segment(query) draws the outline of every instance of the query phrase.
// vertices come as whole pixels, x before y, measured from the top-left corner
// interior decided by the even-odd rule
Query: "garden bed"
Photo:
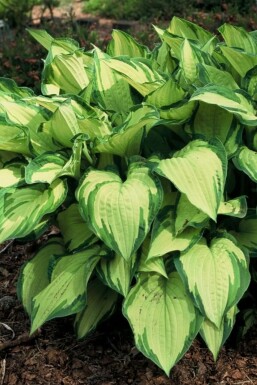
[[[235,331],[222,350],[216,363],[200,338],[196,340],[180,362],[172,370],[170,378],[166,377],[163,372],[141,354],[135,347],[131,331],[127,322],[120,314],[115,314],[86,339],[82,341],[76,341],[72,325],[73,317],[51,320],[33,335],[29,335],[30,322],[16,296],[16,288],[20,267],[40,246],[47,239],[43,238],[36,242],[24,244],[12,242],[2,245],[0,260],[0,385],[39,385],[47,384],[74,385],[85,384],[120,385],[131,384],[152,385],[157,384],[189,385],[225,384],[223,385],[257,384],[257,328],[252,328],[240,342]],[[136,28],[141,37],[147,36],[150,41],[150,35],[142,29],[140,23],[129,23],[125,21],[116,26],[114,21],[94,18],[90,15],[78,13],[75,7],[73,9],[57,10],[52,20],[47,13],[42,20],[36,14],[33,21],[40,20],[40,24],[33,23],[35,27],[44,28],[49,25],[49,33],[57,28],[64,36],[77,34],[81,45],[86,47],[91,43],[103,46],[108,42],[112,27]],[[8,47],[5,46],[2,55],[2,76],[12,77],[21,85],[31,86],[37,90],[42,65],[41,58],[45,56],[41,49],[37,52],[33,51],[36,44],[32,42],[30,51],[25,58],[23,48],[27,46],[27,38],[21,37],[14,39],[11,35]],[[74,5],[82,5],[77,0]],[[64,32],[64,27],[69,33]]]
[[[76,341],[72,326],[72,317],[65,319],[61,318],[49,322],[33,336],[29,339],[29,320],[22,307],[16,298],[16,285],[20,266],[39,246],[39,242],[24,245],[16,243],[11,244],[1,255],[0,264],[0,385],[112,385],[212,385],[257,385],[257,328],[251,330],[242,341],[237,344],[233,335],[222,350],[216,363],[200,339],[195,341],[183,359],[172,369],[170,378],[166,377],[160,369],[138,352],[134,345],[132,336],[129,326],[123,317],[117,314],[105,322],[89,337],[82,341]]]

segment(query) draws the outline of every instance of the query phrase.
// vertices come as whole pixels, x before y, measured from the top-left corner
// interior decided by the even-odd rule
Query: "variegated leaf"
[[[18,294],[19,298],[22,302],[24,307],[29,315],[31,315],[31,309],[32,299],[42,290],[49,284],[49,274],[48,267],[51,259],[55,256],[65,255],[65,250],[62,238],[54,238],[50,238],[46,244],[34,255],[32,259],[25,263],[22,268],[19,276],[18,287]]]
[[[181,67],[183,76],[185,79],[187,83],[192,84],[195,82],[198,77],[198,65],[200,61],[199,59],[203,60],[197,51],[199,51],[188,39],[184,39],[183,43],[181,45],[180,49],[181,59],[179,63],[180,67]]]
[[[239,150],[235,157],[234,156],[233,161],[236,167],[241,171],[242,171],[246,174],[255,182],[257,182],[257,155],[256,151],[254,151],[245,146],[242,146]]]
[[[177,273],[172,273],[167,279],[157,274],[142,274],[136,285],[132,288],[124,302],[123,308],[123,312],[125,316],[129,321],[133,331],[137,348],[160,367],[169,375],[170,370],[189,348],[193,340],[198,332],[202,322],[202,318],[193,304],[186,291],[180,278]]]
[[[71,53],[78,49],[79,48],[78,44],[75,40],[68,38],[57,38],[55,39],[44,30],[38,29],[29,28],[27,29],[31,36],[36,40],[45,48],[50,51],[51,58],[52,58],[56,55],[62,53]]]
[[[235,323],[236,313],[237,315],[238,310],[236,306],[233,306],[225,315],[223,319],[219,328],[207,319],[205,319],[201,326],[200,333],[205,342],[209,349],[211,351],[215,361],[216,361],[219,352],[221,348],[229,336],[232,330]]]
[[[168,278],[166,271],[164,260],[163,256],[155,258],[150,259],[150,260],[147,258],[149,253],[150,245],[150,237],[147,237],[143,243],[140,252],[139,266],[137,267],[137,271],[141,272],[142,273],[157,273],[161,275],[166,278]]]
[[[191,204],[186,195],[182,193],[177,195],[177,197],[174,209],[173,230],[175,235],[179,234],[189,227],[193,227],[196,228],[201,229],[208,226],[209,217],[205,213],[195,206]]]
[[[114,254],[116,255],[112,258],[109,256],[105,258],[102,258],[97,267],[97,272],[99,277],[103,283],[112,289],[125,297],[127,296],[133,276],[134,268],[136,257],[134,254],[131,259],[127,261],[120,255]]]
[[[85,178],[77,192],[77,196],[82,213],[89,225],[99,238],[103,240],[106,245],[128,261],[140,246],[147,234],[151,224],[160,207],[163,195],[161,185],[158,179],[151,175],[150,170],[141,162],[135,162],[130,164],[127,179],[123,182],[120,177],[115,172],[109,171],[91,170],[87,173]]]
[[[79,50],[75,52],[70,54],[62,54],[56,55],[51,63],[48,70],[50,74],[47,78],[47,82],[51,83],[65,93],[72,93],[76,95],[86,87],[87,87],[89,83],[89,79],[85,70],[83,60],[82,54]]]
[[[51,184],[53,181],[62,176],[68,176],[79,180],[80,174],[80,169],[82,149],[82,142],[75,141],[71,154],[67,151],[62,151],[53,153],[51,152],[46,152],[31,160],[27,166],[25,170],[25,179],[28,184],[39,183],[47,183]]]
[[[24,178],[26,162],[13,161],[9,163],[8,163],[2,168],[0,170],[0,188],[15,187],[20,186],[24,184]]]
[[[27,28],[27,30],[30,34],[33,37],[45,48],[50,51],[51,45],[53,43],[54,39],[51,35],[47,33],[47,31],[40,29],[39,30],[37,29]]]
[[[110,60],[110,57],[97,48],[95,48],[94,56],[95,62],[95,72],[94,83],[95,85],[93,93],[94,96],[99,105],[105,110],[109,111],[113,111],[121,113],[124,113],[130,109],[133,105],[133,101],[132,96],[129,85],[123,78],[123,77],[107,65],[106,60]]]
[[[26,97],[30,97],[34,95],[33,91],[30,89],[26,87],[19,87],[14,80],[8,78],[2,77],[0,77],[0,94],[3,95],[8,95],[12,97],[14,100],[16,96],[17,97],[20,98]]]
[[[235,90],[240,88],[231,74],[213,66],[205,64],[206,63],[199,63],[198,65],[199,75],[199,79],[203,85],[214,84],[212,85],[220,86],[228,88],[232,90]],[[219,117],[215,115],[215,117],[219,119]],[[218,130],[218,126],[216,129]]]
[[[121,156],[126,156],[139,155],[141,146],[142,139],[146,133],[152,126],[158,122],[159,118],[159,114],[158,110],[151,105],[143,104],[139,107],[137,106],[132,108],[127,118],[122,125],[118,126],[115,130],[112,135],[108,136],[107,137],[96,141],[95,147],[92,149],[96,152],[104,153],[108,153]]]
[[[213,239],[209,248],[204,240],[195,245],[186,253],[175,260],[176,267],[179,273],[186,284],[189,291],[193,298],[196,305],[200,310],[204,316],[208,318],[217,328],[220,328],[223,318],[229,309],[239,301],[250,283],[250,276],[245,256],[241,249],[236,245],[232,239],[221,237]]]
[[[169,25],[167,31],[176,36],[180,36],[180,37],[196,41],[202,45],[204,45],[209,42],[209,40],[213,38],[213,35],[198,25],[189,21],[175,16],[176,17],[173,17]]]
[[[246,125],[255,126],[257,122],[257,117],[256,117],[254,108],[250,101],[241,93],[222,86],[208,85],[198,89],[193,94],[190,99],[190,101],[201,101],[208,104],[213,104],[218,106],[234,114],[238,118],[241,123]]]
[[[247,52],[241,50],[226,46],[220,46],[221,51],[224,56],[226,59],[242,78],[246,76],[249,71],[255,67],[256,67],[257,63],[257,59],[255,55],[248,54]]]
[[[241,218],[245,217],[247,213],[247,203],[246,196],[243,196],[230,200],[226,202],[221,202],[221,203],[218,210],[218,214]]]
[[[190,202],[195,206],[208,215],[214,220],[216,220],[218,208],[222,199],[227,170],[227,159],[225,150],[221,142],[215,139],[210,141],[196,140],[192,141],[184,148],[174,154],[173,158],[161,160],[155,170],[159,174],[169,179],[181,192],[185,194]]]
[[[12,151],[29,156],[31,155],[31,150],[29,147],[29,139],[28,130],[24,127],[8,123],[0,117],[0,150]]]
[[[230,157],[235,154],[242,139],[242,126],[238,122],[236,118],[229,112],[214,104],[207,104],[203,102],[200,102],[197,110],[194,116],[194,121],[187,125],[186,131],[196,137],[204,137],[209,140],[215,137],[219,139],[223,144],[226,150],[228,157]]]
[[[242,28],[237,26],[229,25],[231,24],[226,23],[219,28],[219,31],[224,39],[228,47],[238,48],[252,55],[256,55],[257,53],[257,47],[256,42],[253,36],[248,32]]]
[[[57,108],[52,116],[50,121],[51,125],[50,124],[49,130],[54,139],[64,147],[72,148],[73,142],[72,144],[72,139],[81,132],[80,126],[79,126],[77,117],[72,107],[70,100],[66,100]]]
[[[90,229],[83,219],[79,211],[78,204],[72,204],[66,209],[58,214],[57,218],[59,227],[61,231],[66,247],[69,251],[74,252],[89,246],[97,241],[98,239]]]
[[[147,260],[151,260],[153,258],[159,257],[171,252],[175,251],[179,251],[184,253],[200,240],[202,233],[202,229],[189,227],[179,234],[175,235],[172,221],[168,221],[170,220],[165,218],[163,222],[154,221],[154,226],[151,239],[151,243],[148,255]]]
[[[100,258],[101,251],[99,245],[70,255],[66,255],[59,258],[53,268],[51,275],[50,283],[34,297],[32,303],[31,320],[32,318],[31,333],[32,333],[46,322],[51,319],[58,317],[76,313],[82,310],[86,303],[86,291],[88,281],[96,265]]]
[[[67,192],[67,182],[57,179],[47,188],[42,183],[41,185],[37,184],[33,186],[18,188],[9,188],[0,190],[0,243],[1,243],[8,239],[16,238],[20,238],[25,236],[32,232],[34,228],[39,222],[44,215],[54,212],[63,202],[65,200]]]
[[[62,175],[62,171],[64,166],[68,160],[67,153],[63,152],[55,153],[51,152],[47,152],[31,160],[25,169],[26,173],[26,181],[28,184],[39,183],[47,183],[51,184],[57,178]]]
[[[112,39],[109,44],[107,48],[107,53],[111,56],[113,57],[118,56],[122,56],[126,55],[132,58],[139,57],[146,57],[149,55],[149,51],[148,47],[142,45],[137,42],[132,36],[125,32],[120,30],[116,30],[114,29],[112,33]]]
[[[3,142],[1,149],[19,152],[25,155],[31,155],[31,153],[41,154],[47,150],[52,151],[61,148],[53,142],[53,137],[46,131],[41,128],[48,123],[48,114],[42,107],[36,104],[31,104],[30,101],[35,99],[32,97],[31,99],[14,101],[0,101],[0,116],[1,114],[1,108],[8,118],[8,124],[3,123],[2,127],[3,129]],[[0,126],[0,136],[1,134],[1,121]],[[15,150],[15,143],[17,144],[17,148]],[[8,147],[9,144],[8,141],[12,147]],[[9,133],[5,132],[9,129]]]
[[[151,104],[159,108],[166,107],[173,105],[175,105],[186,97],[186,93],[184,89],[181,88],[173,78],[170,78],[167,82],[156,90],[149,94],[146,98],[147,103]]]
[[[145,96],[152,92],[158,88],[165,83],[165,79],[155,70],[151,68],[151,63],[149,60],[142,58],[136,58],[132,59],[123,56],[123,57],[112,59],[105,59],[104,63],[112,69],[121,74],[124,79],[141,94]]]

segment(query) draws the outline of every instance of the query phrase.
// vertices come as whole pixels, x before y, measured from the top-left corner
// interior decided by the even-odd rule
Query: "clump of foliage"
[[[84,338],[123,301],[122,310],[131,325],[138,349],[169,374],[170,370],[188,349],[199,332],[215,358],[232,330],[241,300],[250,285],[256,285],[257,218],[256,209],[257,155],[256,79],[257,57],[257,34],[227,24],[220,28],[221,40],[193,23],[174,17],[166,30],[155,27],[161,43],[151,51],[124,32],[114,30],[106,53],[96,47],[86,52],[72,39],[54,38],[41,29],[29,31],[48,51],[43,70],[41,87],[42,95],[35,95],[30,89],[19,87],[12,80],[1,78],[0,85],[0,243],[12,238],[25,241],[41,236],[53,223],[61,232],[50,239],[23,267],[19,277],[18,294],[31,319],[31,333],[53,318],[75,314],[74,324],[78,338]]]

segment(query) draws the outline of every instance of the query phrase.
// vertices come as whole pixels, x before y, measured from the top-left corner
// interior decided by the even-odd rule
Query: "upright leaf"
[[[196,24],[191,22],[175,16],[176,17],[173,17],[167,30],[172,34],[178,36],[188,39],[194,40],[198,42],[203,45],[207,43],[213,36],[212,34]]]
[[[85,70],[83,60],[82,54],[79,50],[75,52],[70,54],[62,54],[56,55],[50,64],[49,64],[44,73],[44,83],[43,88],[44,94],[48,95],[52,93],[59,94],[59,89],[64,93],[72,93],[77,94],[89,85],[89,79]],[[52,88],[48,88],[47,84],[52,84],[56,89]]]
[[[111,59],[109,56],[101,51],[95,47],[95,62],[94,95],[96,100],[101,107],[108,111],[112,111],[122,113],[124,113],[129,110],[129,108],[133,106],[133,102],[131,93],[130,88],[127,82],[115,71],[105,62]]]
[[[231,25],[227,23],[224,23],[219,29],[219,31],[222,35],[228,47],[238,48],[250,54],[255,55],[257,54],[257,45],[256,41],[252,35],[244,29],[240,27]]]
[[[107,48],[107,52],[110,56],[114,57],[115,56],[121,56],[126,55],[132,58],[137,57],[146,57],[149,55],[149,51],[147,47],[140,44],[130,35],[127,33],[123,31],[114,29],[112,32],[112,39],[109,44]]]
[[[47,33],[47,31],[39,29],[40,30],[29,28],[27,30],[30,34],[33,37],[45,48],[50,51],[51,45],[53,43],[54,39],[51,35]]]
[[[216,140],[212,140],[208,142],[201,140],[194,140],[181,150],[175,153],[173,158],[161,160],[155,170],[159,174],[169,179],[181,192],[185,194],[190,202],[213,219],[216,220],[217,213],[223,194],[224,186],[226,178],[227,160],[226,153],[224,148],[220,141]]]
[[[222,142],[226,150],[228,157],[233,156],[236,152],[242,140],[242,127],[237,120],[232,114],[218,106],[214,104],[207,104],[203,102],[200,102],[195,114],[194,117],[193,123],[191,122],[187,125],[186,130],[189,133],[193,134],[193,137],[204,137],[209,140],[216,137]]]

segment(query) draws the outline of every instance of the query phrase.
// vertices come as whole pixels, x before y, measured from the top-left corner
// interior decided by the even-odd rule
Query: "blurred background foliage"
[[[157,17],[170,18],[174,15],[183,16],[188,16],[195,10],[221,12],[228,11],[233,12],[238,12],[242,14],[249,14],[256,4],[256,0],[228,0],[224,1],[218,0],[193,0],[189,1],[185,0],[122,0],[124,1],[116,0],[85,0],[85,12],[92,12],[98,15],[118,19],[136,19],[136,20],[148,18],[152,19]]]
[[[8,25],[13,28],[20,28],[30,22],[32,15],[32,10],[35,5],[41,5],[43,10],[48,8],[51,14],[52,14],[53,7],[59,6],[60,2],[59,0],[0,0],[0,18],[8,22]]]

